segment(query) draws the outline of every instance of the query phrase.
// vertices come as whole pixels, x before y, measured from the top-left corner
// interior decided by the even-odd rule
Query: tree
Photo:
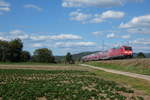
[[[0,61],[3,62],[10,61],[10,55],[9,42],[8,41],[4,41],[0,40]]]
[[[20,60],[20,56],[22,51],[23,45],[22,41],[19,39],[15,39],[9,42],[10,52],[10,61],[15,62],[19,62]]]
[[[65,59],[65,63],[74,64],[74,59],[73,61],[71,53],[68,52],[66,55]]]
[[[34,52],[34,54],[32,58],[32,61],[37,62],[50,63],[54,63],[55,61],[54,57],[51,50],[50,50],[46,48],[42,48],[40,49],[36,49]]]
[[[27,51],[22,51],[20,56],[21,60],[21,62],[26,62],[30,60],[31,58],[31,56],[29,52]]]
[[[137,58],[145,58],[147,56],[143,55],[145,54],[141,52],[137,54]]]

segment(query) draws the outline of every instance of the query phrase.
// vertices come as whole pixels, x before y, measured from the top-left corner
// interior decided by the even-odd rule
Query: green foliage
[[[41,49],[36,49],[34,52],[34,54],[32,58],[32,61],[36,62],[49,63],[54,63],[55,61],[55,59],[52,53],[52,51],[46,48],[39,48]]]
[[[30,60],[31,56],[29,52],[27,51],[22,51],[20,56],[21,60],[21,62],[26,62]]]
[[[10,58],[12,62],[19,62],[20,60],[20,56],[22,51],[23,45],[22,41],[20,39],[17,39],[13,40],[9,42],[10,48],[11,57]]]
[[[137,54],[137,58],[146,58],[144,54],[144,53],[141,52]]]
[[[8,41],[4,41],[0,40],[0,61],[2,62],[6,62],[10,60],[10,53],[9,42]]]
[[[19,62],[20,60],[20,56],[22,51],[23,45],[22,41],[19,39],[15,39],[9,42],[7,41],[1,41],[0,39],[0,61],[5,62],[9,61],[14,62]]]
[[[98,77],[93,73],[86,71],[75,71],[71,70],[65,71],[60,70],[48,71],[43,71],[23,70],[0,70],[0,97],[5,100],[35,100],[39,97],[44,97],[48,100],[127,100],[125,99],[131,100],[131,98],[129,97],[124,96],[123,94],[133,95],[133,99],[134,98],[137,100],[141,100],[142,97],[140,97],[134,96],[134,91],[118,84],[112,81],[108,81],[100,78]]]
[[[127,86],[130,86],[131,88],[135,88],[133,89],[144,91],[142,92],[148,95],[150,95],[150,88],[149,90],[150,86],[150,81],[145,80],[136,78],[134,78],[122,75],[110,73],[104,71],[98,70],[97,69],[94,73],[98,75],[100,76],[98,77],[102,77],[101,78],[114,81],[118,83],[123,84]]]
[[[65,63],[74,64],[74,59],[73,61],[71,53],[67,53],[66,57],[65,58]]]

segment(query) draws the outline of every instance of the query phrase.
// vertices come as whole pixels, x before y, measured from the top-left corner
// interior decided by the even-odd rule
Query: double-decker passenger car
[[[125,58],[132,58],[133,54],[132,47],[128,46],[123,46],[116,48],[112,48],[107,51],[99,52],[92,54],[82,57],[82,59],[80,60],[84,61],[88,61],[99,60],[110,59]]]

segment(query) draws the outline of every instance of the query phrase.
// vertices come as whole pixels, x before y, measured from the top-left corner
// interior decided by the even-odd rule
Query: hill
[[[150,58],[150,53],[145,53],[143,54],[147,57],[145,58]],[[133,56],[136,57],[137,57],[138,53],[133,53]]]
[[[75,54],[72,54],[72,56],[75,61],[79,61],[81,57],[91,54],[98,52],[100,51],[95,51],[93,52],[83,52]],[[64,60],[65,58],[65,56],[55,56],[56,63],[57,62],[59,62]]]
[[[144,53],[146,57],[146,58],[150,58],[150,53]]]

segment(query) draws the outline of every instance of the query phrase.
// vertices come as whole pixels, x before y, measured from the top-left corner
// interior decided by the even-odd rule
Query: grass
[[[105,62],[101,61],[102,62],[98,61],[100,62],[93,61],[92,62],[88,62],[85,64],[87,64],[99,67],[111,69],[123,71],[136,73],[146,75],[150,75],[150,68],[141,67],[137,66],[129,66],[131,65],[127,66],[129,65],[124,65],[118,64],[114,62],[115,63],[112,63],[113,61],[110,63],[108,61],[108,64],[105,60]],[[131,63],[136,63],[134,62],[133,62]]]
[[[143,91],[145,94],[150,95],[150,81],[148,81],[140,79],[130,77],[116,74],[106,72],[98,70],[99,71],[95,70],[95,72],[94,70],[95,74],[99,75],[101,78],[117,82],[118,83],[123,84],[123,85],[131,87],[137,90]]]
[[[1,96],[3,100],[33,100],[41,98],[44,98],[48,100],[106,100],[104,99],[111,100],[123,100],[130,99],[139,100],[143,100],[143,97],[136,95],[135,96],[134,90],[128,88],[113,81],[102,79],[103,78],[104,78],[109,79],[111,75],[102,71],[93,72],[85,71],[80,71],[70,70],[66,71],[60,70],[47,71],[43,71],[37,70],[39,71],[31,70],[15,70],[17,69],[11,70],[6,70],[2,69],[4,70],[0,70],[0,98]],[[100,75],[102,78],[99,78]],[[107,77],[103,76],[107,75]]]

